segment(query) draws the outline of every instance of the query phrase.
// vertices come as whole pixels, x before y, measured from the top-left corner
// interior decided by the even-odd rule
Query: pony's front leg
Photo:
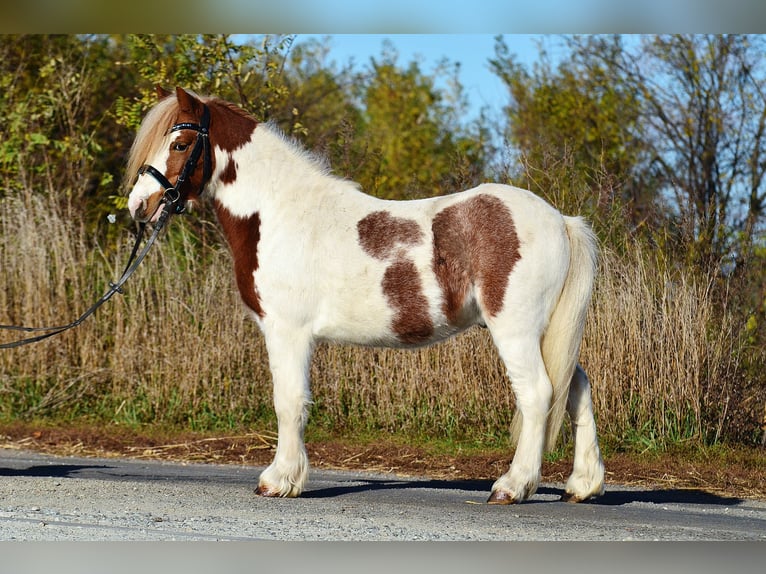
[[[278,441],[274,461],[261,473],[256,493],[263,496],[274,497],[295,497],[300,495],[304,487],[308,473],[308,459],[304,443],[303,434],[308,415],[308,407],[311,401],[309,386],[309,367],[313,344],[310,337],[302,333],[284,330],[265,333],[271,373],[273,380],[274,404],[278,422]]]

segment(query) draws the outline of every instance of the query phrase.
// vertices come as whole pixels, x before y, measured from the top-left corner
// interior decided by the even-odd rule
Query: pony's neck
[[[304,210],[320,203],[330,194],[339,193],[351,184],[330,174],[323,164],[268,125],[260,124],[253,132],[249,142],[234,152],[216,150],[217,161],[224,165],[232,161],[236,166],[236,176],[233,181],[227,181],[226,177],[221,177],[214,194],[221,204],[235,215],[242,217],[249,216],[263,209],[294,209],[297,204]]]
[[[296,186],[305,188],[307,184],[327,183],[334,178],[329,175],[329,170],[316,159],[296,144],[268,125],[260,125],[253,135],[253,146],[256,157],[254,159],[254,171],[257,178],[265,182],[281,182],[276,192],[286,192]]]

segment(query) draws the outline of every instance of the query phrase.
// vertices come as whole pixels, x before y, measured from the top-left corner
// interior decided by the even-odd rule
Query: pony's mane
[[[146,163],[148,159],[158,153],[163,144],[166,133],[177,116],[179,109],[177,97],[173,94],[161,100],[150,109],[142,121],[128,155],[127,162],[122,184],[125,189],[129,189],[133,184],[139,168]],[[296,139],[285,134],[272,120],[264,124],[269,132],[285,143],[292,153],[308,162],[321,174],[330,175],[331,169],[326,157],[308,150],[301,145]],[[254,117],[249,112],[234,104],[216,97],[203,97],[189,92],[204,103],[224,108],[230,112],[255,121]]]
[[[345,180],[344,178],[334,175],[328,158],[320,152],[314,151],[307,148],[294,136],[286,134],[278,125],[275,120],[270,120],[260,125],[266,128],[268,132],[284,144],[286,151],[305,163],[317,173],[324,176],[328,176],[338,180]]]
[[[127,163],[123,178],[123,187],[128,190],[134,182],[138,170],[147,160],[158,152],[160,148],[167,130],[176,116],[179,108],[176,96],[172,95],[161,100],[151,108],[142,121],[128,155]]]

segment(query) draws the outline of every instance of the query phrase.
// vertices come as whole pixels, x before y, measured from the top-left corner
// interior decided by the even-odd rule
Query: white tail
[[[542,357],[553,388],[553,395],[547,421],[545,445],[546,452],[555,448],[563,420],[571,379],[577,364],[586,315],[590,300],[596,271],[598,250],[595,236],[589,226],[581,217],[564,217],[570,246],[570,260],[567,276],[557,303],[551,316],[541,344]],[[521,414],[517,411],[511,429],[513,442],[517,443],[521,428]]]

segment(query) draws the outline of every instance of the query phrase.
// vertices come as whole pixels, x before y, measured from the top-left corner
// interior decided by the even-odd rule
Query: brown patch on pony
[[[210,123],[211,127],[210,138],[212,147],[218,147],[230,154],[242,147],[249,142],[258,123],[255,118],[242,109],[228,102],[218,99],[205,100],[209,108],[211,116]],[[225,129],[220,128],[225,124]]]
[[[265,315],[254,279],[254,273],[258,268],[258,245],[260,238],[260,214],[256,213],[247,217],[235,217],[216,200],[215,205],[217,216],[233,255],[235,276],[238,289],[244,303],[262,319]]]
[[[211,149],[219,148],[228,154],[228,161],[222,172],[221,179],[222,183],[233,183],[236,179],[236,163],[232,161],[232,153],[249,142],[257,125],[257,121],[245,111],[231,103],[215,98],[198,98],[182,89],[176,89],[176,95],[179,110],[176,123],[183,122],[199,123],[202,115],[202,107],[203,103],[207,105],[210,113],[210,127],[209,136]],[[194,185],[191,189],[199,189],[199,184],[193,179],[202,175],[202,162],[200,161],[191,179]],[[173,165],[168,165],[168,174],[178,174],[184,166],[182,162],[179,166]],[[215,153],[211,153],[211,171],[215,174],[216,166]],[[178,133],[184,134],[188,133],[196,139],[196,132],[184,130]],[[183,161],[190,155],[192,146],[190,146]]]
[[[424,234],[416,221],[392,216],[388,211],[376,211],[368,215],[357,223],[358,240],[362,248],[368,255],[383,261],[395,258],[385,271],[382,282],[383,292],[395,314],[391,327],[399,340],[406,344],[419,344],[427,342],[433,334],[433,325],[430,317],[428,301],[423,292],[419,273],[415,264],[405,256],[403,247],[416,245],[423,242]]]
[[[392,255],[398,245],[409,246],[418,244],[423,241],[423,232],[414,220],[396,217],[385,211],[376,211],[368,215],[357,223],[357,229],[359,242],[365,252],[378,260],[385,260]]]
[[[428,302],[423,292],[419,274],[415,265],[411,260],[402,258],[392,263],[385,271],[382,283],[383,291],[395,313],[391,329],[404,344],[420,344],[425,342],[433,335],[433,326],[429,313]]]
[[[502,309],[509,275],[520,258],[520,245],[511,213],[505,204],[499,198],[488,195],[479,195],[473,198],[446,208],[435,216],[432,225],[434,249],[432,265],[443,294],[443,312],[451,323],[456,323],[464,306],[470,287],[475,284],[481,291],[480,305],[491,316],[497,315]]]
[[[229,153],[229,157],[226,166],[222,172],[220,178],[221,181],[224,185],[233,183],[236,181],[237,171],[237,165]]]

